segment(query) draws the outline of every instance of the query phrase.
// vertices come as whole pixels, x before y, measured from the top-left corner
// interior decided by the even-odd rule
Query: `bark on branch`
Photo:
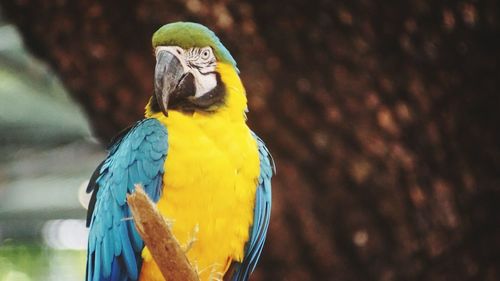
[[[152,256],[166,280],[181,281],[199,281],[198,274],[194,271],[179,244],[175,238],[166,222],[159,212],[154,204],[148,197],[140,185],[136,185],[136,191],[127,196],[127,201],[130,207],[135,224],[138,231],[152,255]]]

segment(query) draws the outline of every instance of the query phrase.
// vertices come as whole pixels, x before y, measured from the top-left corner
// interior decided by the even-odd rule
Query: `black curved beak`
[[[179,59],[173,54],[167,50],[161,50],[156,54],[155,81],[155,97],[164,115],[168,117],[168,106],[170,97],[174,92],[178,86],[180,82],[185,75],[184,69]]]

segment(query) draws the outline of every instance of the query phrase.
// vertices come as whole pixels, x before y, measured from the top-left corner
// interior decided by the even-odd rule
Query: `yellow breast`
[[[162,215],[173,221],[173,233],[181,245],[187,245],[191,239],[196,239],[186,256],[199,272],[201,280],[210,280],[222,277],[232,260],[241,261],[244,254],[244,246],[249,237],[249,228],[252,223],[255,194],[259,169],[259,160],[256,142],[246,125],[242,112],[240,117],[232,118],[230,113],[223,110],[216,114],[202,113],[186,114],[174,111],[170,112],[168,118],[159,113],[150,116],[161,121],[167,128],[169,145],[165,168],[163,193],[158,203],[158,207]],[[146,248],[143,252],[143,264],[140,280],[163,280],[159,271]]]

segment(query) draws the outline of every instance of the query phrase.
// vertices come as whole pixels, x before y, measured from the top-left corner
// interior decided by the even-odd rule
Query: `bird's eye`
[[[202,50],[201,53],[201,58],[204,60],[206,60],[210,58],[211,53],[211,49],[210,48],[206,48]]]

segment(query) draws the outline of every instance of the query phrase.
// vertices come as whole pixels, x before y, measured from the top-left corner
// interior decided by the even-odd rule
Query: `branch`
[[[135,192],[127,196],[127,201],[132,213],[136,228],[150,251],[154,260],[158,266],[163,276],[166,280],[181,281],[199,281],[198,274],[194,271],[179,244],[173,235],[169,227],[157,209],[155,205],[148,197],[140,185],[136,185]]]

